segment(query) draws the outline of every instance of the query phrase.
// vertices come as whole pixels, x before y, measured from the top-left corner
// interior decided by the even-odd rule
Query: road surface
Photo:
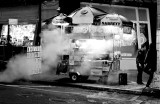
[[[121,94],[113,92],[99,91],[93,90],[89,90],[64,86],[49,85],[35,84],[31,83],[27,83],[27,84],[20,85],[8,84],[0,84],[0,104],[160,104],[160,99],[144,96],[137,95]]]

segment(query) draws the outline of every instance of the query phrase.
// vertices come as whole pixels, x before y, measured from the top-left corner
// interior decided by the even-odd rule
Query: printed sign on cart
[[[121,47],[120,51],[121,49],[121,54],[122,58],[135,58],[137,55],[138,46],[137,41],[137,36],[135,32],[133,31],[132,30],[132,34],[123,34],[123,40],[121,40]]]
[[[102,70],[95,69],[91,69],[91,75],[95,75],[100,76],[102,75]]]
[[[42,72],[41,67],[41,46],[29,46],[31,47],[27,47],[27,58],[31,58],[35,60],[34,61],[36,65],[35,69],[34,69],[32,74],[38,74]]]

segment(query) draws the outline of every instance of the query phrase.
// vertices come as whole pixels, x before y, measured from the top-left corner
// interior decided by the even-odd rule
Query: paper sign
[[[9,19],[9,23],[10,25],[14,25],[18,24],[18,19]]]

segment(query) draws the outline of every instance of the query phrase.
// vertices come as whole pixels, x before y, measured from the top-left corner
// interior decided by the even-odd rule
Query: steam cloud
[[[59,55],[66,53],[69,48],[70,50],[70,44],[67,44],[71,41],[68,39],[67,40],[66,34],[61,34],[61,30],[60,28],[50,27],[50,28],[43,30],[40,35],[42,39],[41,41],[42,45],[42,49],[41,58],[43,59],[42,61],[41,72],[44,72],[49,70],[52,68],[56,67],[59,60]],[[23,78],[27,79],[31,79],[31,76],[36,67],[37,62],[36,64],[35,58],[28,58],[26,57],[28,56],[20,54],[22,55],[18,55],[12,58],[9,61],[7,65],[7,69],[3,72],[0,73],[0,82],[11,82],[15,80]],[[105,54],[109,52],[109,51],[113,51],[113,41],[112,39],[108,40],[104,40],[88,39],[86,42],[78,44],[80,45],[79,49],[84,51],[84,56],[82,57],[84,61],[81,64],[81,66],[77,67],[76,70],[83,74],[89,72],[94,63],[93,64],[90,60],[94,59],[95,58],[100,57]]]
[[[43,64],[41,66],[41,72],[44,72],[49,70],[57,65],[58,59],[59,61],[58,55],[62,54],[68,47],[66,43],[67,41],[62,37],[60,29],[57,29],[53,28],[51,29],[47,29],[43,30],[41,34],[40,33],[42,40],[42,51],[41,56],[43,60]],[[28,58],[25,54],[21,54],[11,58],[7,64],[7,69],[6,67],[5,71],[0,73],[0,82],[11,82],[20,79],[29,79],[33,78],[31,76],[34,72],[37,66],[37,63],[35,58]]]
[[[95,64],[93,61],[90,60],[95,60],[97,58],[103,57],[103,55],[105,55],[111,51],[113,51],[113,41],[112,39],[108,40],[99,40],[93,39],[89,39],[87,40],[86,41],[86,42],[80,44],[80,50],[82,49],[84,53],[83,60],[81,64],[82,65],[78,67],[75,69],[79,71],[77,72],[79,72],[83,75],[88,74],[90,73],[90,69],[93,67],[97,67],[101,65],[102,64],[101,61],[98,65],[97,61]]]
[[[24,55],[18,55],[10,59],[7,65],[7,69],[3,72],[0,73],[0,82],[11,82],[18,79],[22,78],[27,79],[29,79],[31,74],[32,74],[34,69],[36,66],[35,60],[32,58],[28,58]]]
[[[69,47],[67,41],[63,36],[61,33],[61,30],[59,29],[55,29],[51,31],[46,30],[42,31],[41,38],[42,36],[42,57],[44,61],[44,62],[43,66],[44,64],[46,67],[50,66],[48,67],[52,67],[56,66],[59,59],[58,55],[60,55],[64,53],[66,49],[67,50]]]

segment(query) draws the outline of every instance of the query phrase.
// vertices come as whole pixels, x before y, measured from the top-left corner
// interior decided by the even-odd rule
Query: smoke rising
[[[34,72],[36,71],[45,72],[51,69],[52,68],[56,67],[57,63],[59,60],[58,54],[59,55],[61,55],[68,47],[66,43],[68,41],[64,39],[61,34],[61,30],[56,28],[51,28],[53,29],[46,29],[41,32],[42,43],[41,58],[42,62],[41,66],[37,66],[37,61],[35,57],[32,57],[28,58],[26,54],[23,54],[17,55],[11,58],[7,64],[7,69],[6,67],[5,71],[0,73],[0,82],[11,82],[20,79],[32,79],[31,75],[35,74],[40,72]],[[41,67],[40,69],[36,69],[37,67]]]
[[[83,41],[85,42],[80,42],[81,40],[77,40],[76,42],[79,46],[79,51],[83,51],[83,54],[85,55],[81,55],[82,58],[81,59],[83,60],[80,66],[75,68],[77,69],[76,70],[82,74],[83,75],[89,74],[90,73],[90,69],[94,67],[100,67],[102,66],[102,62],[99,62],[99,63],[95,61],[94,60],[98,58],[105,57],[106,54],[109,54],[109,52],[113,51],[113,39],[106,40],[104,39],[98,39],[100,40],[94,39],[87,39],[85,40],[86,41],[82,40]]]
[[[62,34],[61,28],[51,27],[47,29],[45,29],[43,30],[40,35],[42,40],[41,41],[41,58],[42,62],[40,70],[40,72],[45,72],[51,70],[53,70],[57,65],[57,64],[60,60],[60,59],[59,55],[66,54],[67,54],[69,49],[71,49],[70,44],[67,44],[71,42],[69,41],[71,40],[67,39],[66,34]],[[79,40],[74,43],[77,44],[78,48],[78,53],[83,51],[83,55],[80,56],[82,61],[81,65],[75,68],[82,74],[86,74],[91,72],[89,72],[91,68],[92,67],[98,65],[93,62],[91,62],[91,60],[95,60],[96,58],[103,57],[103,55],[107,54],[112,51],[113,51],[113,39],[107,39],[109,40],[103,39],[98,39],[100,40],[94,39],[87,39],[83,42],[79,42],[81,41]],[[0,82],[11,82],[22,78],[27,79],[32,79],[31,75],[38,72],[34,72],[37,67],[37,63],[35,58],[26,58],[28,57],[24,54],[20,54],[12,58],[9,61],[7,65],[7,69],[3,72],[0,73]],[[76,52],[73,54],[77,54]],[[68,35],[73,35],[71,34],[70,34]]]
[[[61,33],[61,30],[59,29],[55,29],[51,31],[46,30],[42,31],[41,37],[42,39],[42,57],[44,61],[44,63],[43,65],[47,66],[46,67],[50,66],[48,67],[52,67],[56,66],[59,59],[59,57],[58,56],[66,52],[64,51],[66,50],[70,47],[69,46],[66,39],[65,39]]]
[[[28,58],[24,55],[18,55],[10,59],[7,65],[7,69],[3,72],[0,73],[0,82],[11,82],[18,79],[22,78],[26,79],[30,79],[30,75],[34,72],[33,71],[36,67],[36,60],[35,62],[34,58]]]

